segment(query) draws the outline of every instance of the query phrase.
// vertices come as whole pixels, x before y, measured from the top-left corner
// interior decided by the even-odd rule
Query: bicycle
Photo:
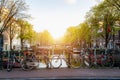
[[[79,51],[75,52],[67,51],[65,52],[69,54],[65,54],[67,55],[65,58],[65,55],[61,54],[54,55],[51,60],[51,63],[53,68],[60,68],[62,64],[63,61],[65,61],[68,67],[71,68],[80,68],[82,66],[83,60],[82,62],[82,57]]]
[[[114,65],[114,60],[112,54],[108,53],[107,50],[107,49],[99,51],[100,52],[96,51],[96,49],[94,50],[90,50],[89,52],[87,51],[85,55],[85,60],[86,64],[84,64],[88,67],[111,67],[111,69]]]
[[[38,59],[40,64],[39,63],[39,67],[41,65],[45,67],[46,68],[51,68],[51,55],[49,55],[50,51],[49,53],[50,50],[45,48],[38,48],[37,52],[36,53]]]
[[[26,56],[21,63],[21,66],[23,70],[31,70],[39,67],[39,59],[33,54],[30,54],[26,55]]]
[[[113,57],[114,51],[109,52],[108,49],[106,49],[104,55],[102,57],[102,64],[104,67],[108,67],[112,68],[113,67],[115,62],[114,63],[114,58]]]
[[[12,71],[13,67],[16,62],[19,63],[23,71],[24,70],[31,70],[36,67],[38,66],[39,60],[38,62],[37,58],[32,58],[34,57],[30,58],[23,58],[25,57],[17,58],[17,57],[14,52],[8,52],[8,57],[7,66],[7,70],[8,72]],[[23,53],[19,52],[17,53],[21,54]]]

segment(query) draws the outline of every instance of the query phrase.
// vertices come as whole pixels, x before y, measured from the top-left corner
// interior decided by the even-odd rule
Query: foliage
[[[110,5],[108,2],[104,1],[102,2],[98,5],[93,7],[90,11],[86,16],[86,18],[88,22],[93,28],[95,32],[93,32],[97,34],[96,35],[94,38],[98,38],[97,37],[99,38],[101,34],[101,38],[102,37],[105,39],[106,47],[108,43],[111,38],[111,36],[112,36],[114,32],[113,33],[114,29],[114,26],[117,20],[118,21],[120,18],[120,12],[117,11],[117,9]],[[96,32],[101,28],[104,30],[100,33]],[[108,32],[107,30],[109,26],[111,30],[111,32]],[[104,24],[101,25],[98,23],[102,22]]]
[[[23,44],[26,40],[27,41],[30,43],[33,41],[34,33],[33,26],[29,23],[26,21],[20,19],[17,21],[19,28],[19,33],[18,38],[22,39],[21,40],[21,45],[23,48]]]
[[[19,29],[17,23],[15,22],[17,21],[13,19],[9,24],[9,26],[8,24],[9,28],[7,30],[8,33],[10,38],[10,49],[12,49],[12,46],[14,45],[12,45],[14,37],[15,37],[18,32]]]
[[[113,4],[117,4],[118,8],[120,3],[120,1],[118,0],[114,0],[108,1],[110,0],[105,0],[100,3],[101,4],[96,5],[93,7],[92,8],[89,12],[87,12],[86,16],[86,20],[82,23],[77,26],[71,27],[68,28],[65,34],[64,39],[64,43],[71,44],[73,43],[78,44],[83,47],[83,46],[87,46],[82,43],[89,44],[93,41],[97,41],[97,39],[99,40],[101,38],[105,40],[106,45],[108,44],[109,40],[110,40],[112,35],[116,34],[117,31],[118,33],[119,27],[118,29],[115,27],[116,23],[116,21],[120,21],[120,13],[117,8],[114,7],[116,6],[110,5]],[[108,32],[107,30],[109,26],[111,30],[111,32]],[[110,3],[111,1],[111,4]],[[113,2],[115,3],[112,3]]]
[[[80,43],[84,42],[84,43],[89,41],[89,25],[88,27],[87,23],[83,23],[79,25],[74,27],[73,25],[73,27],[69,27],[66,32],[64,38],[64,43],[71,45],[75,47],[79,47],[83,45]]]
[[[25,3],[24,0],[0,0],[0,17],[1,15],[0,20],[1,28],[0,29],[0,33],[1,33],[8,29],[9,25],[10,24],[12,23],[10,23],[13,19],[22,18],[20,17],[24,16],[24,12],[25,12],[27,8]]]
[[[120,0],[106,0],[108,3],[109,4],[114,7],[119,11],[120,11]]]
[[[53,38],[50,33],[46,30],[45,30],[42,32],[38,33],[37,39],[39,40],[37,41],[39,45],[40,44],[42,46],[50,45],[53,44]]]
[[[69,27],[66,32],[65,35],[64,39],[64,43],[69,44],[73,44],[76,40],[77,35],[78,37],[77,32],[77,27],[76,27],[72,26],[74,27]]]

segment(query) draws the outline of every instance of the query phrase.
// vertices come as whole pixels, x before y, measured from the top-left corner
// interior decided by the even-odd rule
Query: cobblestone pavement
[[[3,79],[6,80],[17,80],[15,79],[24,80],[22,79],[27,80],[36,80],[51,79],[49,80],[56,79],[75,79],[73,80],[78,79],[110,79],[108,80],[113,79],[120,79],[120,69],[118,68],[108,69],[110,68],[106,69],[71,69],[67,68],[55,69],[39,69],[28,71],[24,71],[19,68],[20,69],[16,68],[18,69],[14,69],[10,72],[8,72],[4,69],[5,70],[0,70],[0,79],[3,80]]]

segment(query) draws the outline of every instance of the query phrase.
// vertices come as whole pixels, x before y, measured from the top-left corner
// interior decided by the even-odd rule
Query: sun
[[[54,39],[58,39],[62,37],[64,34],[63,33],[58,31],[59,32],[50,32],[50,33]]]
[[[76,4],[77,0],[66,0],[64,1],[68,4]]]

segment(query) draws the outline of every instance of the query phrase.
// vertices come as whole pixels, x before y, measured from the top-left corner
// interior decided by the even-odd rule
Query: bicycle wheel
[[[33,60],[34,65],[33,65],[35,69],[39,67],[39,59],[36,58],[34,59]]]
[[[10,58],[7,63],[7,70],[8,72],[12,71],[13,63],[13,62]]]
[[[34,64],[32,60],[23,60],[21,63],[21,65],[22,69],[26,71],[27,70],[32,70],[34,68],[33,64]]]
[[[108,67],[112,68],[114,65],[114,59],[112,57],[108,56],[104,59],[103,59],[102,64],[103,65],[101,66]]]
[[[83,59],[83,64],[84,62],[85,67],[90,68],[91,66],[91,60],[89,56],[87,55],[85,55]]]
[[[79,57],[81,56],[77,54],[73,54],[70,59],[70,64],[71,68],[80,68],[81,67],[83,62],[81,57]]]
[[[51,64],[53,68],[60,68],[60,67],[62,64],[62,58],[61,60],[60,56],[53,56],[51,60]]]

